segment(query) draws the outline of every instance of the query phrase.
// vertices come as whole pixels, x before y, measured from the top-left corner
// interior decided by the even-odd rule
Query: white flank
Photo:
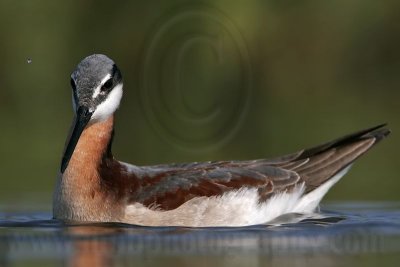
[[[293,213],[312,213],[317,207],[322,198],[328,191],[348,170],[350,166],[341,171],[318,188],[305,195],[303,195],[305,189],[304,184],[297,185],[290,193],[284,192],[275,195],[266,202],[260,204],[257,189],[251,189],[245,188],[235,191],[228,192],[221,196],[215,197],[199,197],[192,199],[175,209],[166,211],[159,210],[156,208],[149,208],[137,203],[127,206],[125,210],[125,216],[123,221],[134,224],[152,226],[186,226],[197,227],[220,226],[241,226],[261,224],[267,223],[284,214]]]
[[[122,87],[123,89],[123,84],[121,83],[114,87],[105,100],[99,105],[98,105],[93,114],[91,120],[93,122],[103,121],[104,120],[114,113],[119,106],[122,96],[123,92]]]
[[[305,195],[301,198],[299,203],[296,206],[293,212],[305,213],[309,213],[314,211],[318,206],[320,202],[324,196],[334,184],[335,184],[348,172],[352,165],[350,165],[345,168],[339,172],[323,184],[309,193]]]

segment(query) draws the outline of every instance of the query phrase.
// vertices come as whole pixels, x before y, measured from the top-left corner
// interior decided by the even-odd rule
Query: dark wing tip
[[[355,141],[360,140],[372,138],[376,139],[374,145],[380,141],[391,133],[390,129],[386,128],[387,124],[385,123],[366,129],[344,136],[340,138],[324,144],[308,149],[304,150],[304,152],[300,155],[298,159],[306,158],[323,152],[331,148],[344,145],[355,142]]]
[[[335,140],[313,148],[305,150],[300,156],[299,159],[307,158],[310,160],[298,168],[296,170],[305,182],[306,184],[306,193],[310,192],[333,177],[352,163],[371,148],[371,147],[390,134],[390,130],[386,128],[386,124],[383,124],[373,127],[350,134]]]
[[[375,138],[375,143],[377,143],[386,137],[391,133],[391,130],[387,128],[384,128],[388,125],[387,124],[383,124],[376,127],[372,130],[368,132],[364,135],[361,137],[366,138]]]

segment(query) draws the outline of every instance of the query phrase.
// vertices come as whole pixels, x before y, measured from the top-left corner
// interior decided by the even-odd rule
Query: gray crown
[[[77,66],[71,75],[71,83],[74,93],[74,99],[78,106],[83,105],[89,108],[94,108],[105,100],[109,92],[118,84],[122,82],[122,76],[120,71],[113,60],[102,54],[93,54],[83,59]],[[101,81],[107,74],[111,75],[112,86],[109,88],[101,88],[105,90],[94,99],[92,97],[95,89],[100,85]]]

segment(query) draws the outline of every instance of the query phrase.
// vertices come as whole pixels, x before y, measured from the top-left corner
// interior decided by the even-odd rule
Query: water
[[[85,224],[68,224],[52,219],[50,212],[26,212],[16,211],[0,213],[0,266],[51,266],[55,265],[78,266],[135,266],[139,265],[154,266],[271,266],[336,266],[340,265],[363,266],[396,266],[400,259],[400,203],[388,203],[365,202],[361,203],[340,203],[325,205],[320,215],[309,218],[302,218],[297,215],[284,216],[275,222],[300,220],[296,223],[284,223],[278,226],[259,225],[239,228],[193,228],[171,227],[143,227],[124,224],[107,223]]]

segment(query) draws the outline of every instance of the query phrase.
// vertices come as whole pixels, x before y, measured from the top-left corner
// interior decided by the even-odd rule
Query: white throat
[[[99,105],[97,107],[91,118],[91,122],[97,122],[106,120],[109,116],[110,116],[118,109],[122,96],[123,92],[122,87],[123,89],[123,84],[121,83],[117,85],[116,85],[108,95],[106,99]]]

